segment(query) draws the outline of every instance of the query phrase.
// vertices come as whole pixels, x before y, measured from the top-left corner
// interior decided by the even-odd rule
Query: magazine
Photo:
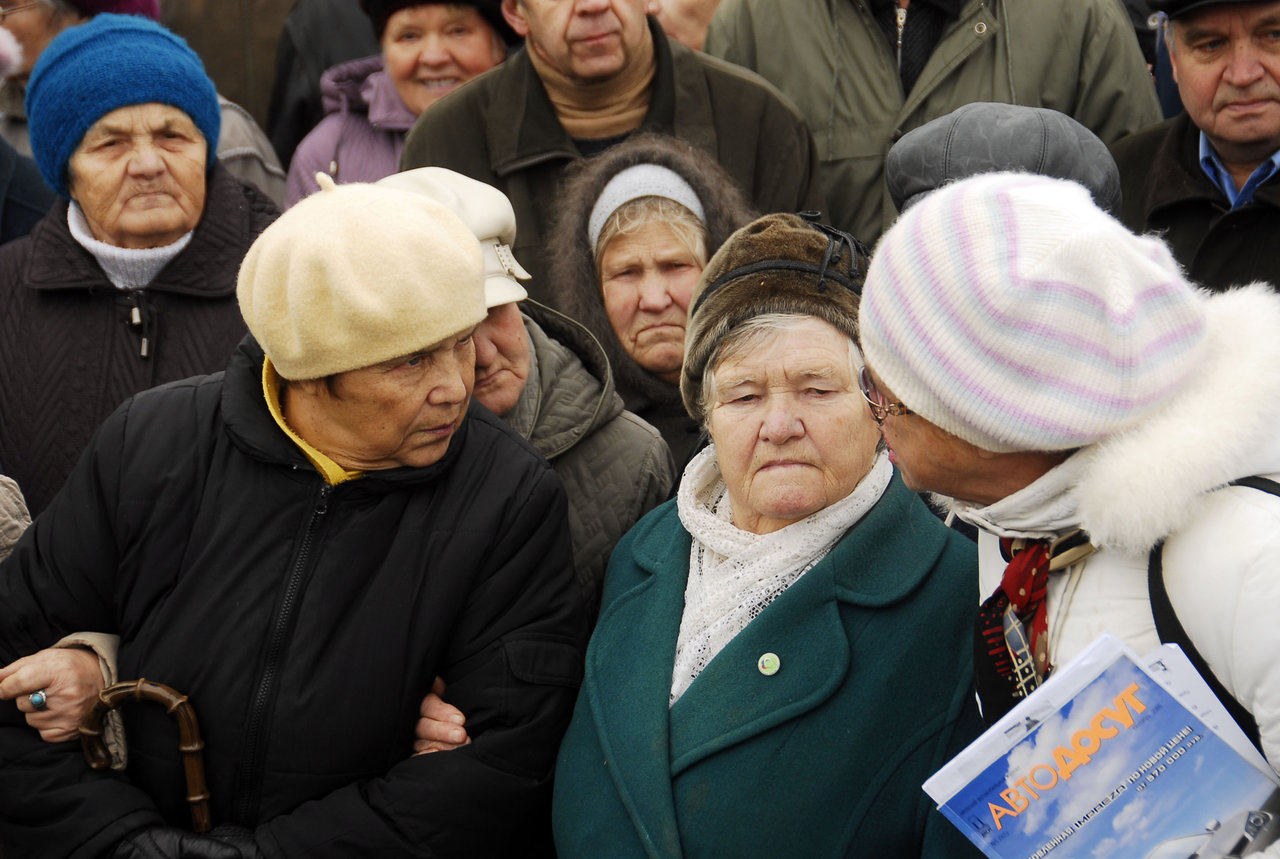
[[[945,815],[992,859],[1135,857],[1143,859],[1202,859],[1244,856],[1260,851],[1280,835],[1280,781],[1211,692],[1178,647],[1167,644],[1143,659],[1107,634],[1052,677],[923,785]]]

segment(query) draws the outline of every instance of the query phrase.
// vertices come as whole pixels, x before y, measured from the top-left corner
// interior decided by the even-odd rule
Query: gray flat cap
[[[886,178],[891,196],[900,213],[925,194],[947,183],[978,174],[1003,171],[1019,171],[1075,181],[1089,189],[1096,204],[1113,215],[1120,210],[1121,194],[1118,170],[1109,150],[1092,132],[1065,114],[1047,109],[996,103],[978,102],[967,104],[904,135],[889,151],[886,164]]]
[[[1155,11],[1164,12],[1172,19],[1212,6],[1225,5],[1237,5],[1247,2],[1256,2],[1256,0],[1147,0],[1148,5]]]

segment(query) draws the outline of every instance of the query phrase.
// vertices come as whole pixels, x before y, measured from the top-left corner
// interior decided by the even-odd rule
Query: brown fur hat
[[[732,234],[703,270],[691,302],[680,388],[686,409],[699,423],[706,419],[700,405],[704,372],[728,332],[754,317],[778,313],[811,315],[829,322],[856,342],[859,297],[867,266],[866,248],[846,234],[790,214],[770,214],[756,220]]]

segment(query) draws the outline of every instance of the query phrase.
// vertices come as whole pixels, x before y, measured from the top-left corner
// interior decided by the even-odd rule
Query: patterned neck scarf
[[[985,722],[992,724],[1038,687],[1052,670],[1048,657],[1048,633],[1047,588],[1050,572],[1066,568],[1091,554],[1094,549],[1084,531],[1074,530],[1056,541],[1001,538],[1001,552],[1008,561],[1000,586],[979,607],[975,631],[975,679]]]

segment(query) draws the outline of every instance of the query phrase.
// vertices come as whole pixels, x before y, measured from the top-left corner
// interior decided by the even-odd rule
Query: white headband
[[[604,226],[609,217],[624,205],[639,198],[652,196],[670,199],[691,211],[705,227],[706,217],[704,209],[695,191],[680,175],[668,168],[655,164],[640,164],[621,171],[607,183],[592,209],[588,223],[588,232],[591,249],[595,249]]]

